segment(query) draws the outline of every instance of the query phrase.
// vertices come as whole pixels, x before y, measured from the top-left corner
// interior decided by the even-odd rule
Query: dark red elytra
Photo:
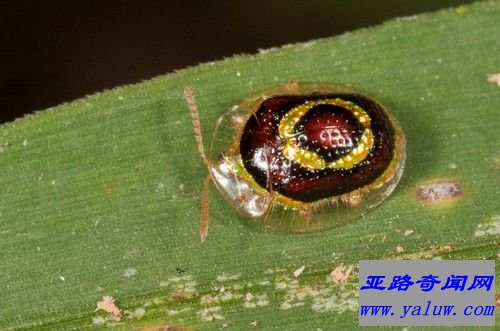
[[[272,96],[262,102],[256,112],[249,119],[245,125],[240,140],[240,151],[244,167],[258,185],[270,192],[277,192],[296,201],[311,202],[351,192],[371,183],[382,175],[393,159],[395,131],[382,106],[375,101],[366,96],[354,93],[337,93],[333,94],[290,95]],[[334,99],[346,101],[359,107],[368,115],[373,136],[373,145],[366,156],[347,169],[306,167],[302,164],[284,155],[284,141],[279,132],[279,126],[285,115],[294,109],[309,102]],[[351,153],[361,142],[364,126],[354,114],[340,105],[328,104],[319,104],[308,111],[295,122],[293,130],[297,144],[301,149],[315,153],[327,162],[335,161]]]

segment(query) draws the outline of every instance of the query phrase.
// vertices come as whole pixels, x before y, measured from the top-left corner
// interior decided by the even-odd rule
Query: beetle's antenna
[[[200,217],[200,223],[199,232],[201,241],[203,242],[206,238],[208,234],[209,212],[209,183],[211,179],[210,174],[208,174],[203,183],[202,202],[202,207]]]
[[[192,90],[187,84],[184,88],[184,95],[188,104],[192,120],[192,123],[194,131],[194,135],[199,153],[202,160],[207,167],[210,168],[210,163],[206,157],[201,129],[199,114],[196,103],[194,95]]]
[[[206,238],[208,234],[209,212],[209,183],[211,179],[210,170],[211,165],[209,160],[207,158],[205,153],[201,128],[199,114],[192,89],[188,86],[184,86],[184,95],[188,104],[191,116],[194,133],[194,135],[199,153],[202,160],[209,170],[209,172],[203,183],[202,200],[202,205],[200,217],[200,223],[199,232],[202,243]]]

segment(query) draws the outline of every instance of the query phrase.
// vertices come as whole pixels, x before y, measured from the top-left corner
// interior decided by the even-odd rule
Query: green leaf
[[[135,85],[118,88],[38,113],[0,128],[0,262],[0,328],[33,328],[42,329],[119,327],[176,326],[180,329],[246,329],[254,320],[258,328],[319,329],[353,329],[357,327],[357,264],[360,259],[498,259],[498,238],[500,223],[498,173],[500,167],[499,124],[500,87],[487,82],[487,75],[500,71],[500,2],[482,2],[470,6],[395,20],[379,26],[331,38],[269,50],[254,56],[241,56],[177,72]],[[186,102],[182,93],[183,85],[190,85],[196,95],[205,141],[209,141],[216,120],[224,110],[259,91],[290,80],[351,84],[382,100],[400,122],[407,136],[407,166],[400,184],[390,199],[361,219],[331,231],[299,235],[270,232],[242,220],[212,188],[209,238],[201,244],[198,233],[202,182],[207,172],[198,155]],[[460,186],[460,194],[446,203],[429,204],[418,200],[417,190],[423,183],[444,181]],[[107,295],[114,297],[123,315],[118,322],[109,314],[95,310],[97,302]],[[354,266],[346,286],[328,282],[329,273],[341,264]],[[296,279],[292,272],[305,265],[304,272]]]

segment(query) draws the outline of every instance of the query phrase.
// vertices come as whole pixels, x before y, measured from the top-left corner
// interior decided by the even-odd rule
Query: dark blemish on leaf
[[[423,202],[427,203],[431,205],[438,205],[453,201],[454,200],[459,197],[463,194],[463,189],[462,185],[459,181],[455,180],[435,180],[435,181],[424,184],[418,186],[415,192],[415,196],[417,200]]]
[[[177,267],[176,270],[177,273],[181,275],[185,273],[187,270],[186,268],[182,267]]]
[[[171,302],[180,302],[189,299],[193,296],[193,293],[184,291],[183,289],[176,289],[169,294],[168,300]]]
[[[106,195],[110,196],[113,192],[113,186],[111,182],[109,182],[105,184],[105,189]]]
[[[116,305],[115,300],[113,297],[109,296],[103,296],[101,300],[97,304],[97,309],[95,310],[100,310],[110,314],[118,321],[121,319],[122,315],[120,308]]]
[[[333,271],[329,274],[331,280],[336,284],[346,284],[349,277],[352,271],[353,267],[352,265],[346,266],[344,264],[340,264],[340,265],[333,269]]]

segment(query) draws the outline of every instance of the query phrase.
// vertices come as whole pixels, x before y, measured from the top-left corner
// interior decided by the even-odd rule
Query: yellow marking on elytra
[[[284,116],[279,124],[278,131],[281,138],[285,141],[284,146],[283,153],[287,159],[297,162],[304,167],[320,170],[325,168],[338,169],[351,169],[366,158],[374,144],[374,136],[372,131],[370,118],[366,112],[359,106],[349,101],[343,100],[339,98],[322,100],[308,101],[292,109]],[[294,130],[295,126],[305,114],[317,105],[332,105],[341,107],[350,111],[364,127],[360,142],[351,152],[335,161],[327,162],[315,152],[303,149],[298,144]]]

